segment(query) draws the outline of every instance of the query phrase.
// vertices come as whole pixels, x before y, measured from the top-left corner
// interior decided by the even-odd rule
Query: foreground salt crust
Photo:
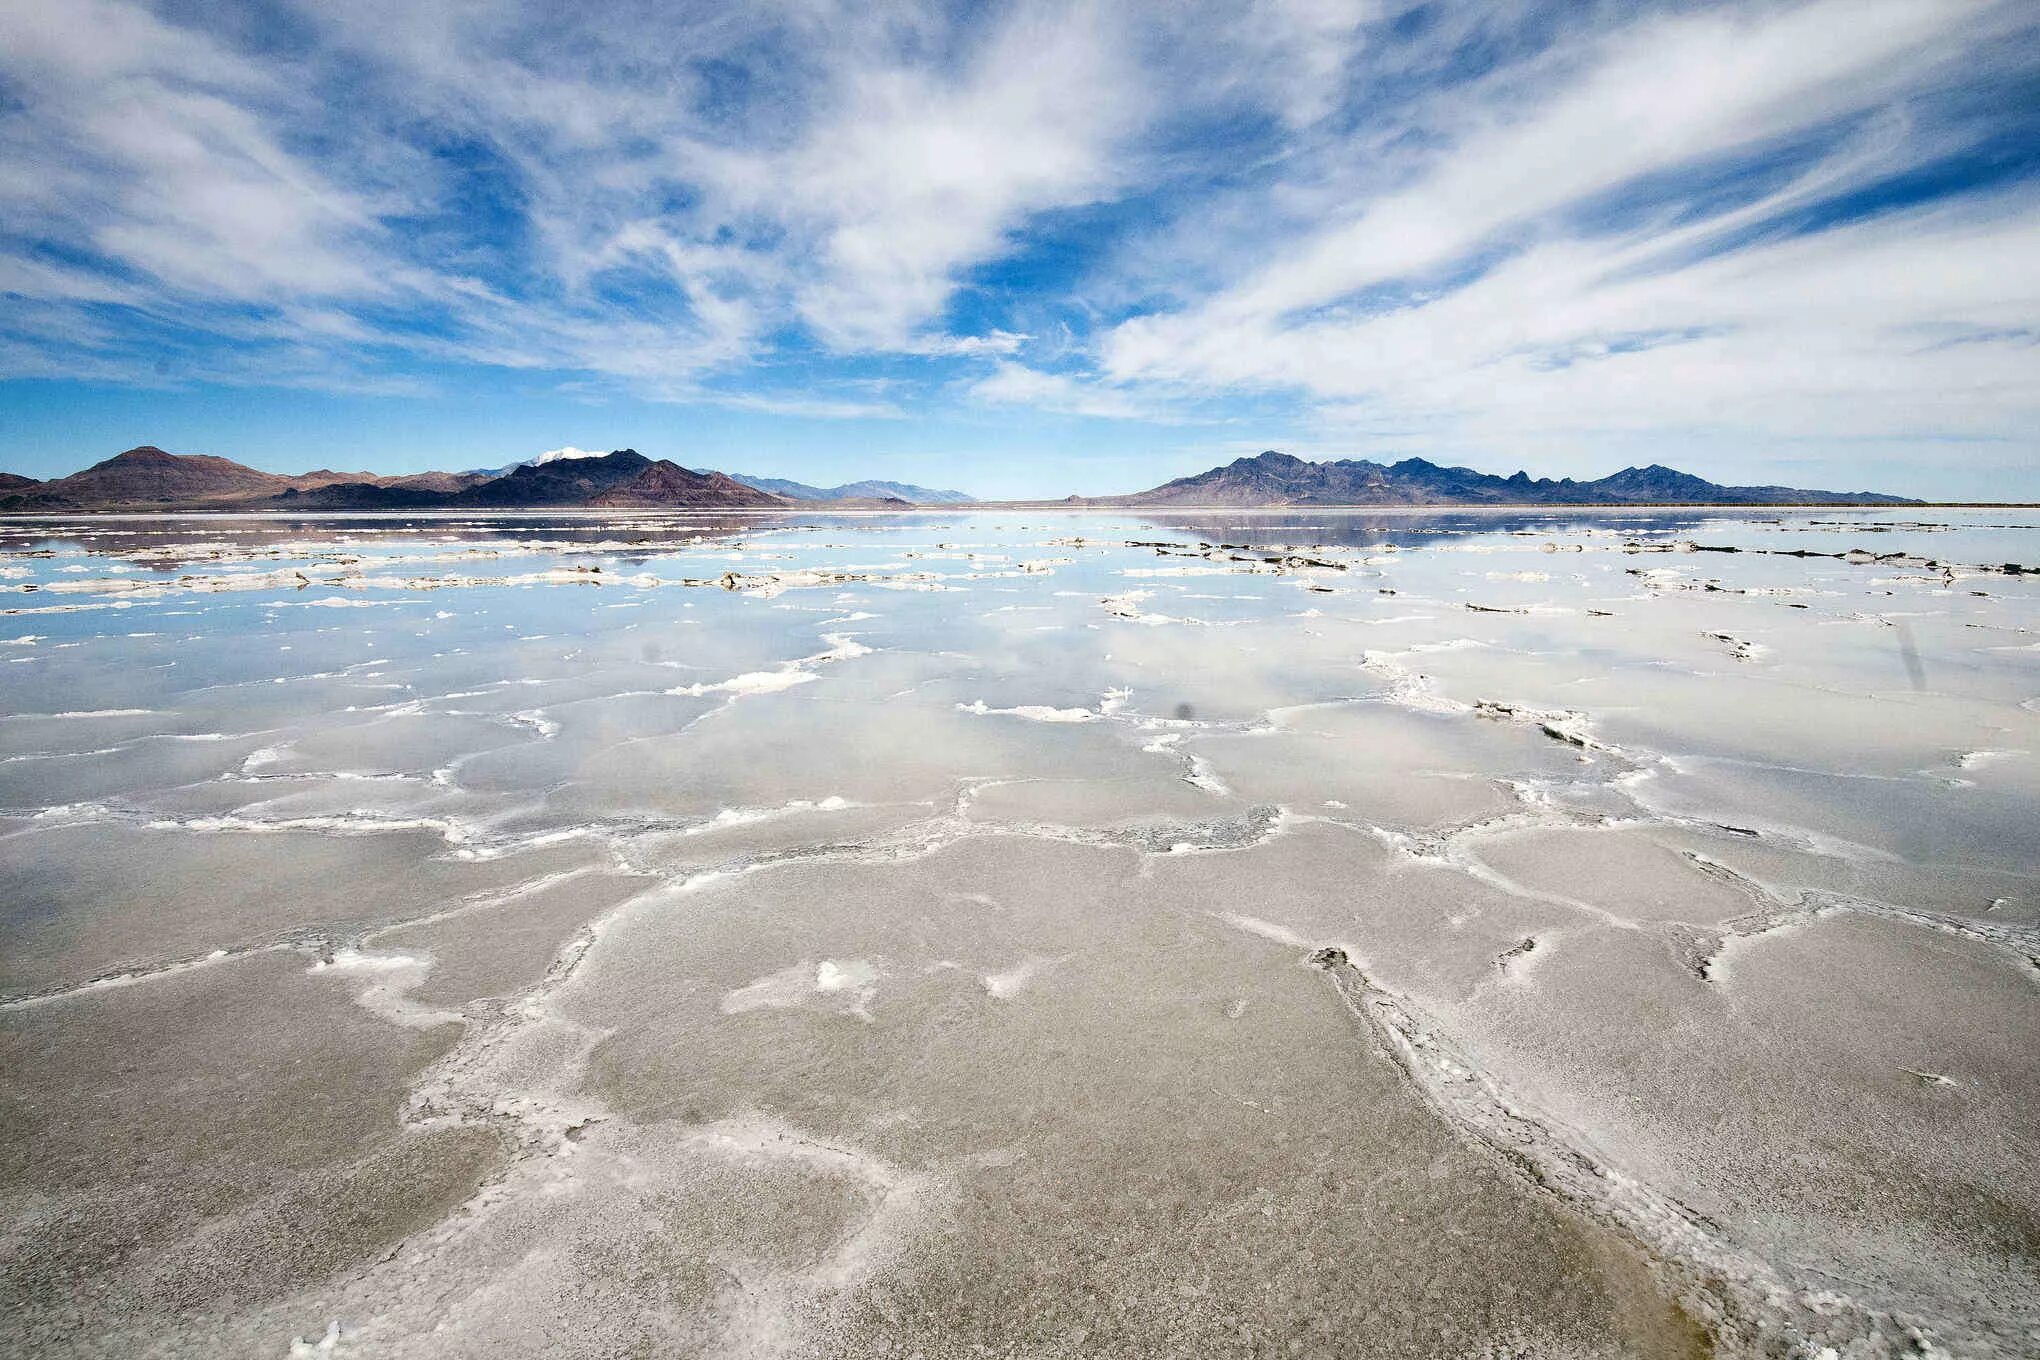
[[[2034,1307],[2040,922],[2030,835],[2040,803],[2032,577],[1986,565],[2039,558],[2035,524],[1989,516],[1588,517],[1282,517],[1279,523],[970,517],[722,523],[698,517],[494,526],[67,526],[60,549],[0,544],[16,595],[0,746],[6,1068],[39,1158],[8,1173],[6,1345],[42,1353],[715,1354],[1221,1354],[1269,1349],[1382,1354],[2030,1354]]]

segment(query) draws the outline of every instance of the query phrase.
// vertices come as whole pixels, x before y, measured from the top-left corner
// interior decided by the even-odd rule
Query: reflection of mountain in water
[[[1711,522],[1749,519],[1749,511],[1640,511],[1624,512],[1564,507],[1554,509],[1501,512],[1344,513],[1310,509],[1245,515],[1222,511],[1141,516],[1141,523],[1203,542],[1246,544],[1313,544],[1354,548],[1387,543],[1399,547],[1417,547],[1462,538],[1503,534],[1554,535],[1592,530],[1651,534],[1702,529]]]
[[[607,556],[620,563],[640,564],[693,546],[795,527],[827,524],[831,517],[749,513],[740,515],[704,513],[681,516],[490,515],[478,519],[386,515],[343,517],[332,515],[236,517],[232,538],[237,549],[259,551],[286,548],[339,551],[370,543],[385,545],[394,537],[457,551],[464,547],[529,542],[534,552],[558,544],[608,545]],[[190,529],[176,520],[133,522],[80,517],[76,523],[52,523],[36,546],[118,555],[165,546],[165,535]],[[145,565],[154,570],[174,573],[204,559],[203,545],[193,545],[192,555],[148,558]]]

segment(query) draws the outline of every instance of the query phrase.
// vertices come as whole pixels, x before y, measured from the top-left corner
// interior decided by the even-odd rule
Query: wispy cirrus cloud
[[[1159,405],[1089,378],[1042,370],[1011,362],[1001,362],[987,375],[971,384],[970,393],[976,400],[997,405],[1023,405],[1058,413],[1090,416],[1116,420],[1164,420],[1168,418]]]
[[[0,138],[0,210],[11,248],[0,259],[0,284],[52,311],[127,305],[207,331],[222,324],[212,311],[320,302],[350,308],[378,342],[440,358],[667,382],[770,355],[773,330],[799,326],[824,350],[1010,354],[1011,334],[950,335],[940,316],[962,270],[1000,252],[1030,213],[1084,202],[1116,185],[1110,146],[1133,125],[1140,83],[1116,64],[1120,41],[1102,6],[1023,6],[981,31],[942,24],[935,10],[832,17],[796,6],[690,20],[625,9],[565,24],[515,6],[305,8],[311,42],[285,60],[168,22],[125,0],[87,0],[78,8],[7,6],[0,18],[0,71],[19,104]],[[774,73],[776,48],[800,49],[800,70]],[[648,50],[641,24],[664,30]]]
[[[1344,432],[1352,447],[1529,453],[1570,472],[1667,441],[1768,455],[1787,442],[2008,441],[2011,457],[2030,457],[2040,420],[2040,282],[2022,264],[2040,245],[2040,201],[2028,166],[2007,184],[1974,183],[1993,167],[1963,161],[2003,129],[1960,108],[1963,88],[2031,71],[2022,18],[2003,5],[1829,2],[1673,17],[1626,26],[1577,51],[1543,53],[1460,90],[1435,153],[1403,183],[1363,197],[1343,219],[1289,239],[1264,263],[1188,307],[1131,317],[1099,336],[1098,375],[1120,390],[1288,390],[1303,400],[1315,430]]]
[[[744,6],[613,0],[569,10],[527,2],[236,0],[176,11],[144,0],[0,5],[0,377],[283,386],[364,393],[481,389],[506,374],[578,402],[596,394],[807,421],[1078,419],[1118,429],[1252,418],[1280,438],[1355,451],[1438,450],[1558,472],[1690,448],[1729,474],[1787,448],[1935,460],[1952,441],[2013,462],[2035,449],[2039,299],[2031,285],[2040,113],[2015,95],[2040,77],[2040,26],[2014,0],[1761,0],[1723,6],[1305,0],[1142,9],[1083,0],[1020,0],[994,8],[776,0]]]

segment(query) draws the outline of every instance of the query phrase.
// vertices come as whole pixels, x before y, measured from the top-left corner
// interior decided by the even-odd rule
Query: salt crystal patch
[[[970,704],[957,703],[957,711],[983,716],[1013,716],[1032,721],[1048,723],[1080,723],[1098,720],[1102,715],[1091,710],[1079,708],[1056,708],[1044,705],[1021,705],[1005,708],[991,708],[981,698]]]
[[[1299,949],[1309,949],[1314,947],[1312,943],[1283,926],[1263,919],[1236,913],[1222,913],[1219,918],[1235,928],[1271,941]]]
[[[779,670],[744,673],[721,682],[678,687],[665,692],[673,696],[698,697],[713,693],[726,693],[736,696],[780,692],[817,679],[813,673],[799,670]]]
[[[834,1005],[869,1021],[868,1004],[875,998],[880,971],[875,965],[862,959],[843,960],[826,959],[817,964],[798,963],[758,979],[723,996],[718,1009],[727,1016],[762,1009],[790,1009],[820,998],[829,998]]]
[[[1037,976],[1055,961],[1041,958],[1028,958],[1012,967],[997,973],[982,975],[980,980],[987,993],[994,999],[1006,999],[1020,992]]]
[[[301,1337],[295,1337],[291,1340],[288,1353],[289,1357],[309,1357],[334,1353],[342,1334],[340,1324],[337,1319],[330,1322],[324,1334],[316,1342],[308,1342]]]

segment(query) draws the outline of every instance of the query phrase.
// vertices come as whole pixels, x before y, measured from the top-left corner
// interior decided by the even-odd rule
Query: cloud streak
[[[993,9],[779,0],[744,7],[611,1],[571,13],[520,2],[221,5],[176,14],[133,0],[0,3],[0,376],[139,385],[224,383],[394,394],[520,381],[802,421],[1045,417],[1167,430],[1249,416],[1296,440],[1347,451],[1425,450],[1568,473],[1667,449],[1754,456],[1937,458],[1950,443],[2017,465],[2040,431],[2035,258],[2040,116],[2014,95],[2040,75],[2034,23],[2017,4],[1979,0],[1774,0],[1708,9],[1324,0],[1143,10],[1076,0],[1023,0]]]
[[[2010,459],[2030,458],[2040,421],[2040,281],[2022,264],[2040,244],[2040,198],[2030,181],[1908,206],[1893,185],[1991,127],[1920,125],[1917,106],[1961,83],[2011,76],[2020,59],[2002,7],[1845,2],[1736,14],[1681,16],[1626,28],[1562,62],[1546,59],[1458,92],[1455,137],[1407,184],[1367,199],[1349,219],[1286,242],[1274,260],[1185,310],[1130,317],[1097,342],[1099,375],[1120,390],[1291,390],[1306,399],[1318,431],[1345,435],[1356,448],[1534,452],[1563,471],[1581,471],[1668,440],[1694,445],[1967,441],[2003,444]],[[1806,164],[1767,194],[1724,194],[1721,183],[1797,160]]]

